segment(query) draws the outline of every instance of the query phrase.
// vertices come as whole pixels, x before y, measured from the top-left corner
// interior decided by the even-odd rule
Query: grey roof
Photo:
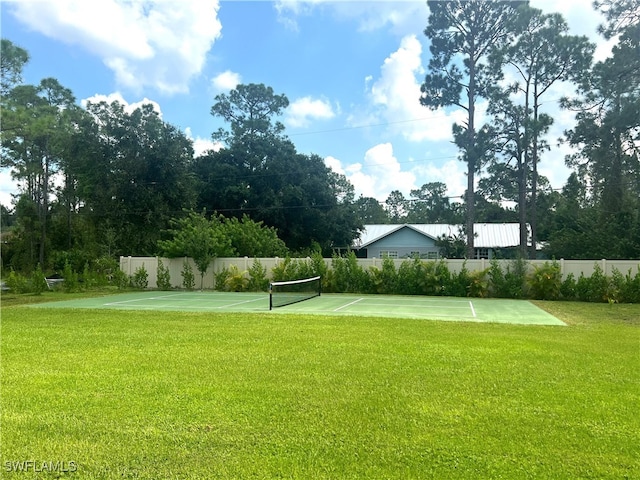
[[[424,235],[434,239],[444,236],[461,236],[464,240],[464,235],[460,235],[462,225],[438,224],[374,224],[365,226],[364,230],[355,242],[355,247],[363,248],[403,228],[410,228]],[[474,242],[474,248],[501,248],[518,246],[520,242],[519,235],[520,229],[518,223],[478,223],[473,225],[475,237]]]

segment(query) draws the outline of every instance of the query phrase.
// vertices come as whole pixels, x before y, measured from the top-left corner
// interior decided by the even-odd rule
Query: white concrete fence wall
[[[143,265],[148,275],[148,288],[156,288],[158,260],[169,270],[171,285],[176,288],[181,288],[183,283],[182,274],[184,262],[189,262],[193,270],[195,287],[199,290],[201,282],[200,274],[192,259],[184,257],[178,258],[142,257],[120,256],[120,268],[125,274],[132,276]],[[600,266],[605,275],[611,276],[615,268],[625,276],[631,269],[632,276],[636,274],[640,268],[640,260],[562,260],[558,260],[564,280],[571,273],[577,279],[582,274],[588,278],[593,274],[596,264]],[[229,269],[234,264],[240,272],[247,272],[253,264],[255,258],[249,257],[238,258],[217,258],[212,261],[203,279],[203,289],[214,289],[214,274],[218,273],[225,268]],[[481,259],[477,260],[466,260],[466,267],[470,272],[489,268],[491,264],[489,260]],[[272,269],[285,259],[276,258],[258,258],[261,265],[266,268],[267,276],[271,277]],[[358,263],[365,269],[372,267],[382,268],[383,259],[377,258],[368,259],[358,259]],[[457,273],[462,269],[465,260],[457,259],[444,259],[449,271]],[[544,264],[546,260],[528,260],[529,269]],[[512,264],[512,260],[499,260],[504,271]],[[395,259],[397,269],[405,259]],[[324,260],[330,268],[332,260],[329,258]]]

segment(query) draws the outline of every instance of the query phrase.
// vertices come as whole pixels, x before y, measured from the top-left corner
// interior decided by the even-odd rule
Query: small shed
[[[461,225],[441,224],[374,224],[366,225],[353,247],[364,258],[416,258],[436,259],[440,258],[440,248],[436,245],[436,241],[444,237],[449,238],[463,238]],[[479,223],[474,225],[474,237],[475,258],[494,258],[498,251],[503,252],[505,257],[515,252],[519,246],[520,240],[520,225],[516,223]]]

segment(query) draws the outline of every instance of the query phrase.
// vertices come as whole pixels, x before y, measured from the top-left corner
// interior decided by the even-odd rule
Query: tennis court
[[[339,294],[326,294],[300,302],[269,310],[269,295],[264,293],[194,292],[170,292],[151,291],[145,292],[125,293],[109,296],[35,304],[33,308],[74,308],[168,311],[201,312],[251,312],[277,315],[286,314],[314,314],[348,316],[373,316],[411,319],[524,324],[535,325],[565,325],[563,322],[528,301],[520,300],[410,296]]]

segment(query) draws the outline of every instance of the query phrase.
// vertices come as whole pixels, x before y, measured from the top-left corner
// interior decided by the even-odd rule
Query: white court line
[[[468,301],[464,300],[452,300],[448,301],[444,299],[440,299],[436,298],[432,299],[420,299],[418,295],[407,298],[399,295],[397,299],[394,298],[390,299],[386,303],[386,299],[379,299],[372,295],[371,297],[363,297],[362,299],[369,305],[373,304],[380,305],[393,305],[395,306],[402,302],[409,306],[440,306],[463,305],[466,309],[468,306]],[[327,294],[328,298],[331,294]]]
[[[194,298],[186,292],[173,294],[127,300],[116,302],[105,303],[104,306],[115,306],[127,303],[161,299],[174,298],[180,296],[186,296]],[[202,307],[208,309],[218,309],[235,306],[247,303],[265,300],[264,295],[253,299],[214,307]],[[185,306],[162,305],[161,308],[185,308]],[[142,308],[152,308],[152,306],[159,307],[155,304],[141,305]],[[200,296],[210,300],[211,296],[204,296],[207,294]],[[202,308],[200,307],[191,307],[187,306],[187,308]]]
[[[354,301],[347,304],[341,306],[333,310],[335,312],[359,302],[365,299],[363,298],[359,298]]]
[[[476,314],[475,310],[471,301],[469,301],[469,305],[474,318],[476,318]]]
[[[184,294],[182,293],[175,293],[177,294],[169,295],[165,295],[153,297],[150,297],[140,298],[128,300],[116,302],[111,302],[103,304],[104,306],[116,305],[133,302],[137,302],[149,300],[153,300],[165,298],[169,298],[179,296]]]
[[[463,306],[453,306],[450,304],[438,304],[418,303],[407,305],[407,307],[422,308],[435,308],[458,309],[462,309],[466,310],[469,308],[466,302],[460,305]],[[391,307],[396,308],[398,305],[398,303],[382,303],[366,302],[366,306],[387,307]]]
[[[225,308],[244,304],[258,301],[262,301],[266,299],[266,297],[261,297],[250,300],[247,300],[240,302],[230,304],[226,304],[215,308]]]

